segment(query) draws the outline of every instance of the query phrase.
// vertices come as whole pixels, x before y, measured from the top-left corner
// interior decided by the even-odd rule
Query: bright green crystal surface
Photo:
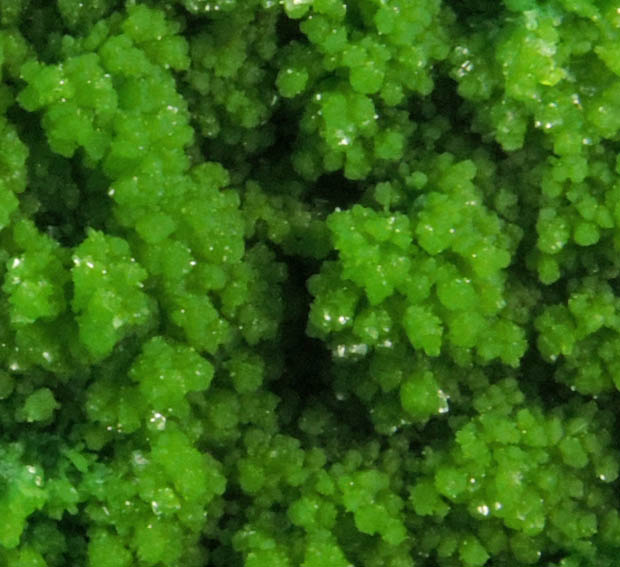
[[[0,567],[617,567],[620,554],[619,439],[620,341],[620,2],[605,0],[0,0]]]

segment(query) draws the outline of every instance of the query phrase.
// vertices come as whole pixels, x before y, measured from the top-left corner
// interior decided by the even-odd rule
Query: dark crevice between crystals
[[[319,206],[322,205],[326,206],[333,211],[336,207],[344,210],[349,208],[359,201],[362,191],[360,183],[347,179],[340,173],[332,173],[323,175],[317,180],[313,189],[312,194],[315,205]]]
[[[287,300],[285,307],[285,319],[282,325],[282,341],[285,354],[285,365],[283,378],[281,385],[292,389],[298,397],[302,400],[326,388],[325,378],[329,371],[330,353],[322,341],[309,337],[306,333],[306,328],[312,297],[308,291],[306,285],[308,278],[318,271],[318,261],[282,256],[278,259],[286,263],[288,272],[288,279],[284,284],[283,295]]]
[[[450,66],[448,62],[443,62],[437,66],[436,70],[433,74],[434,88],[428,98],[432,105],[435,114],[449,120],[451,127],[450,131],[457,131],[466,135],[464,139],[471,140],[471,144],[466,148],[469,154],[470,148],[478,148],[483,147],[490,155],[495,163],[502,163],[509,155],[496,141],[487,141],[484,136],[472,129],[474,107],[459,95],[458,91],[459,83],[449,76]],[[411,103],[409,109],[413,118],[422,123],[429,119],[417,109],[422,106],[418,100]],[[446,151],[458,151],[464,148],[451,148],[453,144],[461,145],[463,138],[449,138],[445,141]]]
[[[496,0],[448,0],[445,4],[453,10],[459,23],[470,28],[478,28],[482,25],[490,26],[492,22],[500,18],[505,12],[504,3]]]
[[[547,362],[543,359],[535,345],[530,345],[530,347],[522,358],[518,377],[519,383],[519,387],[528,399],[539,399],[546,409],[550,410],[557,406],[568,402],[574,395],[567,386],[556,381],[554,377],[557,368],[554,364]]]
[[[288,17],[283,10],[279,15],[276,24],[276,35],[280,46],[287,45],[294,41],[307,42],[305,35],[301,31],[299,27],[299,21]]]
[[[85,238],[88,227],[103,230],[107,227],[112,217],[112,202],[107,193],[109,182],[104,175],[82,165],[83,157],[80,150],[71,158],[66,158],[54,153],[49,147],[38,115],[26,113],[14,106],[8,113],[8,117],[18,130],[18,134],[30,149],[27,161],[28,177],[26,191],[18,196],[23,214],[32,217],[38,229],[68,248],[77,245]]]
[[[315,260],[307,260],[281,255],[279,259],[287,264],[289,277],[284,285],[283,294],[288,300],[285,306],[285,319],[282,325],[282,333],[281,342],[284,354],[284,371],[281,379],[273,383],[272,389],[283,401],[282,406],[287,408],[287,414],[281,416],[285,430],[289,428],[292,435],[298,435],[297,424],[302,413],[318,400],[330,411],[339,416],[337,420],[351,428],[350,436],[360,439],[366,439],[375,435],[375,430],[369,418],[367,408],[356,397],[350,397],[345,401],[338,400],[333,385],[334,381],[332,371],[334,364],[331,351],[323,341],[307,336],[306,329],[312,298],[307,289],[307,279],[319,271],[320,263]]]

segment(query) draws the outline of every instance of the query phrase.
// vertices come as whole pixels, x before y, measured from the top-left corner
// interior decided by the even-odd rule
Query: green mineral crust
[[[0,0],[0,567],[617,567],[620,563],[620,441],[620,1],[611,0]]]

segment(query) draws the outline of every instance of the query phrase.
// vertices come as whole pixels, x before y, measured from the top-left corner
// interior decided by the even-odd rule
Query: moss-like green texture
[[[616,567],[620,560],[619,433],[620,337],[620,3],[602,0],[0,0],[0,567]]]

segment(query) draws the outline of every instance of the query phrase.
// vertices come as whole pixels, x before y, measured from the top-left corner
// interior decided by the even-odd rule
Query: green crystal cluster
[[[609,0],[1,0],[0,13],[0,567],[616,567],[620,550],[618,407],[620,372],[620,3]]]

